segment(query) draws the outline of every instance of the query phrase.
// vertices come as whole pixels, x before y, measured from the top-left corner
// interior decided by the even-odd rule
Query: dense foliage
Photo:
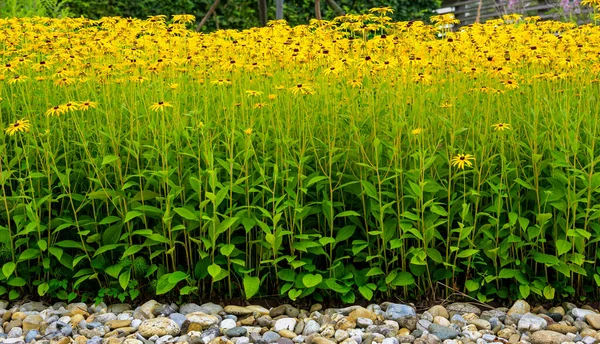
[[[444,296],[452,292],[437,281],[483,300],[512,297],[595,297],[600,274],[596,261],[600,231],[599,114],[600,28],[512,16],[448,33],[451,16],[434,17],[437,27],[417,22],[391,22],[386,7],[367,15],[351,15],[294,28],[278,21],[266,28],[198,34],[183,26],[194,18],[184,15],[174,17],[169,25],[161,15],[147,19],[0,19],[0,122],[5,129],[0,137],[0,292],[14,299],[27,292],[64,299],[114,296],[123,299],[174,292],[184,295],[285,295],[291,298],[332,296],[348,302],[380,296],[421,297]]]
[[[189,13],[201,18],[205,15],[214,0],[0,0],[0,17],[7,17],[41,15],[56,17],[61,16],[82,16],[92,19],[99,19],[106,16],[113,16],[132,17],[145,19],[149,16],[162,14],[169,16],[176,14]],[[374,7],[381,6],[390,6],[396,11],[391,15],[394,20],[424,19],[440,5],[440,0],[372,0],[365,1],[344,0],[335,0],[347,13],[363,13]],[[225,29],[240,29],[252,27],[259,25],[257,2],[253,0],[222,0],[215,14],[207,24],[204,30]],[[315,17],[314,8],[314,0],[285,0],[284,7],[285,20],[292,26],[307,23]],[[322,0],[322,8],[324,19],[333,19],[334,15],[332,10]],[[268,19],[275,19],[275,7],[270,0]]]

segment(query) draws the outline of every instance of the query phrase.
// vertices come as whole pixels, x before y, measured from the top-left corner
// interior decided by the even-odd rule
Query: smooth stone
[[[357,325],[362,328],[365,328],[371,325],[373,325],[373,320],[369,319],[370,318],[359,317],[356,322]]]
[[[387,320],[393,320],[398,322],[399,326],[409,328],[407,329],[411,330],[415,329],[417,325],[417,317],[416,312],[414,308],[408,305],[401,304],[389,303],[383,317]]]
[[[141,325],[142,321],[143,320],[137,319],[135,319],[131,321],[131,327],[136,328],[136,329]]]
[[[104,326],[103,325],[103,324],[99,322],[95,322],[95,321],[93,322],[89,322],[86,327],[89,329],[94,329],[100,327]]]
[[[104,313],[106,314],[102,314],[95,316],[94,321],[99,322],[104,324],[105,323],[109,321],[116,320],[117,320],[117,315],[113,313]]]
[[[349,338],[350,337],[348,333],[348,332],[341,330],[336,330],[335,335],[334,333],[334,338],[338,343],[343,341]]]
[[[228,337],[238,337],[245,336],[247,333],[247,329],[243,327],[233,327],[226,330],[225,333]]]
[[[238,315],[248,315],[253,313],[254,311],[246,307],[242,307],[233,305],[229,305],[224,308],[224,312],[231,314]]]
[[[107,312],[112,313],[118,314],[123,313],[127,311],[131,311],[132,310],[132,306],[130,304],[124,303],[119,303],[117,304],[112,304],[107,307]]]
[[[186,317],[188,321],[189,319],[190,323],[200,324],[198,325],[203,329],[210,327],[210,326],[218,324],[220,320],[217,316],[211,315],[205,313],[199,312],[195,312],[193,313],[187,313]]]
[[[558,306],[556,307],[552,307],[549,309],[549,313],[555,313],[559,314],[563,316],[566,314],[564,308],[562,306]]]
[[[563,334],[572,333],[576,333],[578,332],[577,327],[564,324],[552,324],[546,327],[547,330],[558,332]]]
[[[71,336],[73,332],[73,328],[72,327],[70,324],[67,324],[61,328],[60,331],[61,334],[66,337],[70,337]]]
[[[285,313],[288,317],[295,318],[299,315],[300,311],[296,308],[290,305],[287,305],[285,309]]]
[[[521,331],[538,331],[544,329],[548,325],[546,320],[540,317],[530,313],[525,313],[521,318],[518,323],[517,328]]]
[[[267,331],[262,336],[262,338],[265,342],[269,343],[273,343],[277,341],[277,340],[281,338],[281,336],[277,333],[273,331]]]
[[[289,330],[282,329],[284,330],[282,330],[278,332],[280,336],[290,339],[292,339],[296,337],[298,335],[294,332]]]
[[[10,329],[11,330],[7,333],[7,337],[10,338],[17,338],[22,336],[23,334],[23,329],[19,327],[14,327]]]
[[[103,337],[106,333],[106,332],[103,327],[98,327],[100,328],[88,329],[83,329],[79,330],[79,334],[83,335],[88,338],[90,339],[97,336],[99,337]]]
[[[286,311],[286,304],[284,304],[273,308],[269,311],[269,315],[271,318],[275,318],[279,316],[284,315]]]
[[[390,338],[385,338],[382,342],[381,344],[398,344],[400,343],[398,339],[394,337]]]
[[[240,338],[236,338],[235,341],[233,341],[235,344],[249,344],[250,342],[249,338],[245,337],[238,337]],[[231,339],[233,340],[233,338]]]
[[[333,337],[335,333],[335,329],[333,325],[327,325],[321,328],[321,336],[328,338],[332,338]]]
[[[111,330],[124,327],[128,327],[131,325],[131,321],[129,320],[110,320],[105,323],[106,327],[107,325]]]
[[[589,314],[585,316],[585,318],[586,322],[593,328],[597,330],[599,330],[600,328],[600,314]]]
[[[150,319],[154,318],[159,314],[158,311],[161,304],[155,300],[149,300],[141,306],[139,307],[138,314],[140,314],[141,315],[143,319]]]
[[[203,312],[202,309],[203,308],[195,303],[187,303],[180,306],[179,312],[184,315],[189,314],[187,313],[202,312],[208,314],[207,312]]]
[[[262,316],[257,319],[258,326],[259,325],[263,327],[273,327],[275,322],[270,316]]]
[[[439,338],[440,340],[453,339],[457,337],[459,333],[453,329],[451,328],[432,323],[429,327],[428,330],[429,332]]]
[[[201,312],[212,315],[216,315],[223,311],[225,309],[221,306],[210,302],[201,305],[198,311]],[[180,313],[185,314],[181,309],[180,308]],[[190,313],[192,312],[188,312],[186,313]]]
[[[313,312],[322,310],[323,307],[322,304],[318,303],[314,304],[310,307],[309,313],[313,313]]]
[[[597,314],[597,313],[591,310],[580,308],[575,308],[571,310],[572,315],[576,318],[584,318],[588,315],[592,315]]]
[[[296,325],[297,321],[295,318],[281,318],[276,321],[274,325],[274,331],[278,332],[282,330],[288,330],[293,331]]]
[[[24,332],[27,332],[31,330],[39,330],[44,320],[40,315],[34,314],[32,315],[28,315],[23,319],[22,324],[22,328]]]
[[[149,319],[144,321],[138,328],[139,332],[143,337],[147,338],[157,335],[155,336],[174,335],[172,336],[179,335],[180,329],[176,322],[168,318],[155,318],[153,319]]]
[[[68,304],[66,308],[69,312],[71,315],[80,314],[87,316],[89,315],[89,311],[87,306],[84,302],[80,302],[78,303],[74,303]]]
[[[314,339],[313,337],[311,344],[336,344],[336,343],[326,338],[322,337],[315,337]]]
[[[477,315],[481,315],[481,311],[478,307],[471,304],[469,303],[457,302],[449,305],[446,308],[450,316],[457,314],[463,315],[469,313],[473,313]]]
[[[455,324],[459,326],[460,327],[464,327],[467,323],[467,321],[459,314],[454,314],[451,318],[450,320],[452,324]]]
[[[303,336],[308,336],[312,334],[317,333],[320,329],[321,326],[316,321],[311,319],[305,323],[302,333]],[[295,331],[294,331],[294,332],[298,333]]]
[[[452,324],[451,323],[447,318],[440,316],[435,316],[433,320],[433,323],[446,327],[448,327]]]
[[[468,322],[476,326],[478,330],[491,330],[491,325],[489,321],[482,319],[473,319]]]
[[[102,342],[102,338],[100,336],[96,336],[91,338],[86,341],[87,344],[101,344]]]
[[[531,306],[524,300],[517,300],[509,310],[508,309],[507,315],[513,315],[517,314],[519,315],[523,315],[530,312],[531,310]]]
[[[203,332],[202,333],[199,337],[200,341],[205,344],[207,344],[214,339],[219,335],[219,329],[217,328],[210,328]]]
[[[495,318],[499,319],[500,322],[504,322],[504,321],[506,317],[506,312],[502,311],[498,309],[492,309],[494,310],[489,310],[483,311],[479,317],[482,319],[490,321],[491,318]]]
[[[450,316],[446,308],[440,305],[436,305],[432,307],[427,311],[435,318],[437,316],[443,317],[444,318],[449,319]]]
[[[560,344],[569,340],[569,337],[561,333],[553,331],[545,330],[541,330],[535,332],[530,335],[529,340],[532,344]]]
[[[564,316],[559,313],[547,313],[547,316],[551,318],[553,321],[557,322],[562,321],[563,317]]]
[[[25,342],[28,343],[29,343],[35,339],[40,335],[40,332],[38,330],[32,329],[34,330],[30,330],[25,337]]]
[[[423,331],[427,331],[429,327],[432,323],[431,321],[424,319],[418,320],[416,328],[419,330]]]
[[[170,319],[176,322],[179,328],[182,328],[185,321],[186,323],[187,319],[186,316],[180,313],[173,313],[168,316],[169,318]],[[132,320],[130,326],[133,326],[133,322]]]
[[[348,316],[348,319],[353,322],[356,322],[357,319],[362,317],[363,318],[367,318],[373,321],[377,320],[377,316],[374,312],[369,310],[362,307],[359,307],[350,312]]]
[[[20,312],[35,311],[40,312],[48,308],[43,302],[27,302],[19,307]]]
[[[221,321],[220,325],[219,325],[221,329],[226,331],[227,330],[236,327],[236,321],[232,319],[223,319],[225,320]]]

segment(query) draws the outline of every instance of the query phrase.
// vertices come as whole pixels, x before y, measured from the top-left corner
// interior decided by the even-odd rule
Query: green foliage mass
[[[196,16],[198,21],[204,16],[213,2],[212,0],[61,0],[0,0],[0,17],[7,17],[48,16],[52,17],[81,16],[92,19],[97,19],[108,16],[134,17],[144,19],[149,16],[156,15],[192,14]],[[394,9],[395,13],[390,16],[395,20],[423,20],[435,9],[439,7],[441,0],[371,0],[367,1],[345,0],[338,0],[338,4],[348,13],[366,13],[370,8],[388,6]],[[216,12],[203,29],[207,30],[222,29],[243,29],[259,25],[256,0],[222,0]],[[285,0],[284,11],[285,19],[292,25],[306,24],[311,19],[315,17],[313,0]],[[322,11],[324,19],[332,19],[335,15],[322,0]],[[269,0],[269,19],[275,19],[275,6]]]

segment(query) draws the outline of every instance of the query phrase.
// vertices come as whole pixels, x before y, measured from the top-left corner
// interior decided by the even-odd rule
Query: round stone
[[[159,336],[170,335],[174,336],[179,334],[180,330],[176,322],[168,318],[155,318],[146,320],[139,326],[139,332],[143,337],[148,338],[155,336]]]
[[[288,330],[293,331],[296,325],[297,321],[295,318],[281,318],[276,321],[274,325],[274,331],[279,332],[282,330]]]
[[[247,333],[247,329],[243,327],[233,327],[226,330],[225,333],[228,337],[238,337],[245,336]]]

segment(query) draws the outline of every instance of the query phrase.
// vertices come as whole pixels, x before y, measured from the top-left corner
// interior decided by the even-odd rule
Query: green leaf
[[[399,272],[395,279],[392,281],[392,285],[395,286],[407,286],[414,285],[415,281],[413,276],[410,272],[402,271],[404,272]]]
[[[26,280],[20,277],[14,277],[7,282],[8,285],[16,287],[22,287],[26,285],[27,284]]]
[[[222,254],[227,257],[229,257],[235,248],[236,247],[232,244],[225,244],[227,245],[223,245],[220,249],[221,254]]]
[[[134,210],[132,211],[127,212],[126,217],[125,215],[124,223],[126,223],[132,220],[133,219],[145,215],[141,212],[137,211]]]
[[[280,279],[287,282],[294,282],[295,280],[296,273],[291,269],[283,269],[278,271],[277,276]]]
[[[188,295],[198,290],[198,287],[194,286],[186,286],[180,289],[180,295]]]
[[[171,283],[169,282],[169,278],[170,274],[165,274],[161,276],[157,282],[156,289],[156,293],[157,295],[161,295],[166,293],[173,289],[176,285],[177,284]]]
[[[322,276],[319,274],[315,275],[311,274],[307,274],[302,277],[302,281],[306,288],[311,288],[317,286],[322,280]]]
[[[355,211],[344,211],[335,215],[336,218],[341,217],[355,216],[358,217],[361,215]]]
[[[288,297],[293,301],[295,301],[302,293],[302,291],[301,290],[291,289],[288,292]]]
[[[213,279],[216,279],[219,274],[220,274],[221,270],[222,270],[220,266],[213,263],[212,265],[208,266],[208,269],[207,269],[209,273]]]
[[[381,275],[385,273],[378,267],[374,267],[370,269],[369,270],[366,275],[367,277]]]
[[[231,218],[227,218],[220,223],[219,224],[216,231],[216,234],[219,235],[225,232],[231,228],[238,219],[237,217],[229,217]]]
[[[244,275],[243,281],[245,296],[247,300],[251,298],[258,293],[260,285],[260,278],[258,277],[252,277],[248,275]]]
[[[2,270],[3,273],[6,278],[10,277],[14,271],[16,267],[16,264],[13,262],[8,262],[3,265]]]
[[[369,301],[372,299],[373,295],[373,291],[369,288],[366,286],[360,286],[359,289],[359,291],[363,297]]]
[[[18,262],[20,262],[30,260],[39,256],[39,250],[35,249],[25,249],[27,250],[23,251],[19,257]]]
[[[119,277],[119,283],[122,289],[125,290],[127,289],[130,279],[131,275],[131,269],[127,269],[127,270],[120,274]]]
[[[530,289],[529,285],[527,285],[523,284],[519,286],[519,291],[521,295],[521,297],[525,299],[526,298],[530,295]]]
[[[189,276],[185,273],[181,271],[177,271],[175,272],[170,274],[170,275],[168,278],[169,283],[176,284],[183,280],[187,279],[188,277]]]
[[[473,280],[467,280],[465,283],[465,288],[470,292],[471,292],[475,291],[479,289],[479,283]]]
[[[48,292],[49,288],[49,287],[48,283],[45,282],[38,285],[37,290],[39,296],[43,296]]]
[[[173,210],[179,215],[185,219],[189,221],[199,221],[199,220],[198,216],[191,211],[185,208],[174,208]]]
[[[110,164],[114,162],[119,159],[119,157],[114,155],[108,155],[103,157],[102,166]]]
[[[37,242],[38,247],[43,251],[46,251],[47,247],[47,242],[43,239],[39,240]]]
[[[550,300],[554,299],[555,293],[555,288],[551,287],[553,286],[547,285],[543,290],[543,294],[546,299]]]
[[[557,254],[560,256],[570,251],[572,247],[571,243],[569,241],[560,239],[556,241]]]
[[[9,298],[10,300],[14,300],[18,298],[19,298],[20,294],[17,290],[14,289],[9,292]]]
[[[475,249],[467,249],[463,250],[460,250],[458,254],[457,255],[458,258],[465,258],[470,257],[479,252],[479,250]]]

